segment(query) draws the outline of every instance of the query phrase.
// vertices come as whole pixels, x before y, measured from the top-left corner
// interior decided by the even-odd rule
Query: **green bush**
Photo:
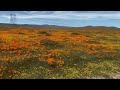
[[[42,45],[50,47],[59,47],[63,46],[63,45],[56,41],[55,41],[48,39],[45,39],[41,40]]]
[[[72,35],[70,36],[74,36],[81,35],[79,33],[75,32],[74,32],[70,34]]]
[[[48,36],[51,36],[51,34],[47,32],[43,31],[37,33],[40,34]]]

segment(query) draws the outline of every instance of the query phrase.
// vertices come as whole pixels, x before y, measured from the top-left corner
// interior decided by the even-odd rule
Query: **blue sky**
[[[111,26],[120,27],[120,11],[11,11],[13,12],[11,13],[15,13],[17,18],[17,22],[15,23],[20,24],[39,24],[37,25],[46,24],[52,25],[69,26],[79,27],[84,26]],[[0,23],[9,23],[10,21],[10,14],[11,12],[9,11],[0,11]]]

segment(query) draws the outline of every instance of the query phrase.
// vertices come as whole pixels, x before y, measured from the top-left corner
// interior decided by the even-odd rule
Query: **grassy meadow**
[[[3,79],[120,79],[120,30],[83,30],[70,28],[33,28],[7,27],[0,27],[0,78]]]

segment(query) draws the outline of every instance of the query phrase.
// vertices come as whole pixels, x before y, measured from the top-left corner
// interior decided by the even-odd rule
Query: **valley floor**
[[[120,79],[120,30],[81,30],[77,29],[53,28],[0,28],[0,78],[3,79]]]

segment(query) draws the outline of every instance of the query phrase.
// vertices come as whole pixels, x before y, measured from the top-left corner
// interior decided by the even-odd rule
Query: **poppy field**
[[[81,30],[78,28],[31,28],[23,27],[0,27],[0,78],[3,79],[120,79],[120,30]]]

